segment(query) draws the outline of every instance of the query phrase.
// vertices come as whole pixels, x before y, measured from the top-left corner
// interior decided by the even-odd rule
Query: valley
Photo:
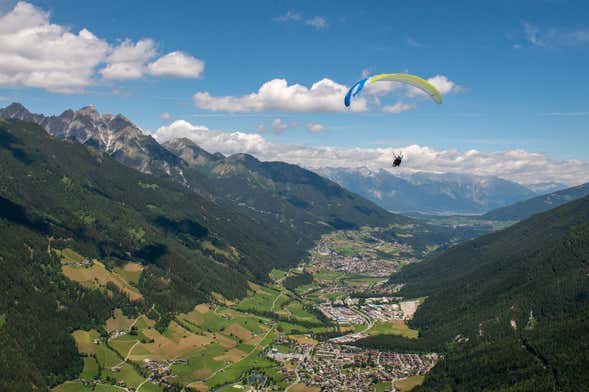
[[[394,383],[425,375],[437,362],[437,354],[417,354],[366,349],[353,346],[354,341],[373,335],[396,334],[414,339],[418,338],[418,333],[405,325],[423,299],[402,299],[398,294],[400,286],[387,284],[388,275],[402,265],[414,263],[420,259],[412,247],[378,238],[379,228],[364,227],[355,231],[339,231],[325,235],[299,265],[288,270],[273,270],[270,274],[270,283],[261,285],[249,282],[247,296],[239,300],[230,300],[217,293],[212,294],[212,302],[199,304],[190,312],[178,313],[165,325],[158,325],[161,317],[155,305],[135,317],[128,317],[118,308],[100,329],[74,331],[72,335],[79,353],[83,356],[84,367],[77,381],[69,381],[54,388],[54,392],[81,390],[107,391],[111,390],[144,391],[188,390],[199,391],[277,390],[304,391],[352,389],[385,391],[392,390]],[[131,263],[109,270],[103,267],[109,263],[88,259],[70,249],[54,250],[62,258],[62,269],[68,268],[66,276],[82,284],[104,289],[112,283],[128,291],[131,300],[143,302],[143,298],[131,298],[142,272],[138,264]],[[341,258],[346,260],[346,268],[342,269]],[[347,313],[351,318],[337,317]],[[325,309],[331,309],[333,316]]]

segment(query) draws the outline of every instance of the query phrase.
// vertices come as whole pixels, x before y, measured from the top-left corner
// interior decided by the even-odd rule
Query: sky
[[[63,0],[20,2],[0,0],[0,106],[19,101],[35,113],[54,114],[92,104],[101,112],[122,113],[161,142],[180,135],[190,137],[209,149],[226,153],[249,152],[263,159],[286,160],[309,167],[331,166],[387,168],[393,151],[404,151],[407,158],[405,169],[495,175],[524,183],[549,181],[573,184],[589,181],[589,125],[589,4],[581,1],[409,1],[174,1],[114,1],[86,2]],[[429,80],[442,92],[444,102],[440,106],[409,88],[387,83],[362,93],[349,110],[343,106],[343,95],[353,83],[368,74],[410,72]]]

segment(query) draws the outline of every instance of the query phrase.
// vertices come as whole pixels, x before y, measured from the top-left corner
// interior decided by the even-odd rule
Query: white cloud
[[[137,79],[142,77],[145,72],[145,63],[157,54],[153,40],[149,39],[141,40],[135,43],[127,39],[121,43],[118,47],[114,48],[106,60],[109,65],[100,71],[104,78],[114,80]]]
[[[315,133],[319,133],[324,131],[327,129],[326,126],[320,123],[312,122],[306,124],[306,127],[309,132]]]
[[[315,83],[309,88],[299,84],[289,85],[287,79],[273,79],[264,83],[256,92],[241,96],[224,96],[216,97],[207,92],[198,92],[192,97],[197,108],[211,110],[238,113],[265,112],[343,112],[347,111],[360,112],[368,111],[371,106],[380,106],[380,97],[396,90],[401,92],[408,97],[416,97],[424,94],[421,90],[396,82],[379,82],[366,86],[363,92],[352,101],[351,108],[346,108],[343,104],[344,97],[348,90],[347,86],[338,83],[330,79],[325,78]],[[437,75],[427,80],[445,94],[462,91],[461,87],[443,75]],[[384,111],[396,113],[414,108],[416,105],[406,104],[398,104],[389,107],[385,107]],[[398,110],[402,108],[406,110]]]
[[[257,92],[241,96],[230,96],[218,97],[212,96],[207,92],[198,92],[193,97],[195,104],[198,108],[216,111],[237,112],[243,113],[248,112],[282,111],[287,112],[342,112],[347,110],[343,104],[343,99],[348,89],[345,85],[339,84],[330,79],[323,79],[315,83],[309,88],[299,84],[288,85],[287,79],[273,79],[263,84]],[[367,111],[367,102],[363,97],[359,97],[353,101],[351,111]]]
[[[388,113],[399,113],[411,110],[416,106],[412,104],[408,104],[401,102],[395,103],[397,104],[383,106],[382,111]]]
[[[289,125],[283,122],[280,118],[277,118],[272,121],[271,126],[274,131],[278,133],[281,133],[288,129]]]
[[[164,112],[160,114],[160,119],[164,120],[168,120],[172,117],[171,116],[169,113],[165,112]]]
[[[68,28],[58,25],[49,23],[49,14],[26,2],[20,2],[9,12],[0,17],[0,85],[9,86],[20,86],[44,88],[56,92],[70,92],[77,91],[91,84],[95,69],[104,59],[109,51],[109,45],[103,40],[98,38],[86,29],[82,29],[78,34],[70,32]]]
[[[27,2],[20,1],[11,10],[0,16],[0,86],[29,87],[42,88],[53,92],[66,93],[80,92],[87,86],[97,83],[100,75],[110,80],[136,79],[142,77],[146,71],[146,62],[157,55],[154,43],[150,38],[134,42],[127,39],[117,46],[113,46],[84,28],[77,33],[70,31],[69,27],[51,23],[49,13]],[[203,63],[187,55],[178,56],[176,51],[161,58],[151,65],[160,62],[151,73],[155,75],[168,75],[192,77],[202,72]],[[172,70],[170,59],[175,60],[178,67],[184,71]]]
[[[314,28],[318,30],[326,29],[330,26],[326,18],[321,16],[317,16],[310,18],[305,19],[301,13],[293,11],[288,11],[284,14],[273,18],[274,21],[283,23],[287,23],[291,22],[294,23],[303,23]]]
[[[315,28],[319,30],[324,29],[328,29],[329,25],[327,21],[324,17],[316,16],[314,17],[306,20],[305,23],[306,24]]]
[[[204,62],[182,52],[176,51],[161,57],[154,62],[148,65],[149,73],[156,76],[178,77],[191,78],[198,78],[202,73],[204,69]]]
[[[431,148],[417,145],[391,148],[361,148],[311,147],[273,143],[258,134],[238,132],[226,132],[192,124],[185,121],[176,121],[169,125],[161,127],[154,133],[154,137],[161,142],[181,137],[187,137],[208,151],[226,154],[242,153],[250,153],[262,160],[278,160],[297,164],[310,169],[316,169],[324,167],[369,168],[375,170],[389,168],[393,151],[404,151],[406,165],[401,169],[408,172],[415,171],[442,173],[455,173],[496,176],[524,184],[532,184],[542,182],[561,182],[572,185],[589,181],[589,163],[580,160],[558,161],[545,154],[518,150],[499,152],[483,152],[475,150],[464,151],[456,150],[435,150]]]

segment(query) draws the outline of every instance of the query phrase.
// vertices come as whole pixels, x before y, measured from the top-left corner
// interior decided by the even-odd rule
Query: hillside
[[[9,390],[22,390],[22,385],[35,385],[40,389],[76,375],[82,367],[69,332],[76,328],[91,328],[104,322],[114,307],[123,307],[131,314],[152,305],[157,309],[165,326],[166,315],[180,311],[190,311],[197,303],[207,300],[213,290],[229,298],[244,296],[248,279],[263,279],[272,267],[296,262],[305,251],[279,227],[261,227],[249,218],[227,208],[223,208],[172,182],[125,167],[104,153],[93,148],[54,139],[36,125],[15,120],[0,120],[0,233],[0,262],[2,266],[0,312],[4,324],[0,329],[0,338],[4,347],[0,360],[1,374],[11,374],[2,380]],[[130,261],[140,262],[143,269],[135,288],[145,300],[132,303],[111,283],[96,281],[82,285],[74,284],[62,275],[57,250],[73,248],[86,257],[101,260],[110,273]]]
[[[289,241],[300,249],[308,249],[319,236],[329,230],[374,225],[384,226],[393,223],[410,223],[407,218],[391,214],[374,204],[344,189],[335,183],[297,166],[279,162],[261,162],[249,155],[241,154],[225,157],[220,154],[210,154],[186,139],[172,141],[163,146],[142,131],[122,115],[99,114],[94,107],[89,106],[76,111],[67,110],[57,117],[30,113],[22,104],[14,103],[0,110],[0,117],[17,119],[35,122],[56,138],[76,142],[99,149],[128,167],[175,181],[213,203],[245,215],[265,228],[281,227],[274,235],[282,237],[274,241]]]
[[[447,357],[433,372],[420,390],[465,390],[542,391],[554,390],[571,391],[589,389],[589,378],[585,369],[589,356],[589,306],[589,196],[531,218],[502,231],[496,232],[455,247],[434,259],[406,268],[391,280],[406,283],[403,294],[409,296],[427,296],[427,300],[417,312],[411,326],[421,331],[417,346],[398,338],[382,337],[371,340],[367,344],[420,349],[431,348],[445,352]]]
[[[385,170],[374,171],[366,169],[326,168],[317,171],[350,190],[374,202],[387,210],[398,212],[417,212],[439,214],[472,214],[484,212],[532,197],[535,193],[523,186],[510,181],[494,177],[484,177],[461,174],[442,174],[420,173],[397,175]]]
[[[262,162],[247,154],[237,154],[227,157],[208,153],[188,139],[182,139],[169,142],[163,145],[188,163],[189,167],[183,170],[188,183],[199,188],[206,188],[210,194],[215,195],[215,200],[224,205],[231,206],[254,219],[272,224],[285,225],[296,232],[300,239],[315,238],[330,227],[337,229],[354,229],[362,225],[405,224],[413,221],[405,217],[388,213],[373,203],[312,172],[291,164],[280,162]]]
[[[494,210],[487,213],[482,216],[483,219],[502,221],[516,221],[525,219],[535,214],[540,213],[559,206],[571,201],[585,196],[589,194],[589,183],[562,190],[545,195],[540,196],[527,200],[521,201],[515,204]]]

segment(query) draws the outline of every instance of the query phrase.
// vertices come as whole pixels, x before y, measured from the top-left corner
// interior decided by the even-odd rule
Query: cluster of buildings
[[[188,359],[180,358],[169,361],[165,361],[150,359],[144,359],[143,363],[142,368],[147,370],[149,374],[147,381],[161,386],[165,389],[171,386],[170,385],[169,380],[175,378],[176,374],[173,373],[172,366],[176,364],[188,364]]]
[[[407,320],[412,318],[419,304],[416,300],[403,301],[397,302],[399,298],[377,297],[379,298],[353,298],[349,297],[345,299],[337,299],[329,303],[325,303],[318,306],[318,308],[325,316],[339,324],[362,324],[369,320],[384,322],[394,320]]]
[[[372,319],[378,321],[404,320],[404,314],[400,307],[400,305],[396,303],[388,304],[379,304],[370,303],[360,306],[360,309]]]
[[[310,254],[310,263],[320,268],[335,271],[358,274],[363,274],[386,277],[397,270],[398,266],[398,262],[388,259],[383,259],[375,248],[382,243],[386,243],[379,239],[373,238],[374,247],[366,247],[358,250],[354,256],[340,254],[335,249],[337,244],[332,240],[326,239],[322,239]]]
[[[427,354],[423,355],[386,352],[375,350],[364,350],[353,346],[339,345],[327,343],[321,343],[315,347],[312,353],[306,360],[298,364],[297,371],[301,383],[311,386],[317,386],[326,391],[368,391],[373,390],[376,383],[383,382],[390,382],[394,380],[427,373],[436,363],[438,359],[437,354]]]
[[[128,332],[127,330],[123,329],[115,329],[109,333],[109,337],[112,339],[114,339],[118,337],[126,335]]]
[[[93,266],[94,264],[94,262],[90,259],[82,259],[84,260],[76,261],[69,261],[64,264],[78,268],[89,268]]]
[[[329,304],[321,304],[318,308],[323,315],[339,324],[363,324],[365,321],[364,317],[347,307],[343,306],[333,306]]]

